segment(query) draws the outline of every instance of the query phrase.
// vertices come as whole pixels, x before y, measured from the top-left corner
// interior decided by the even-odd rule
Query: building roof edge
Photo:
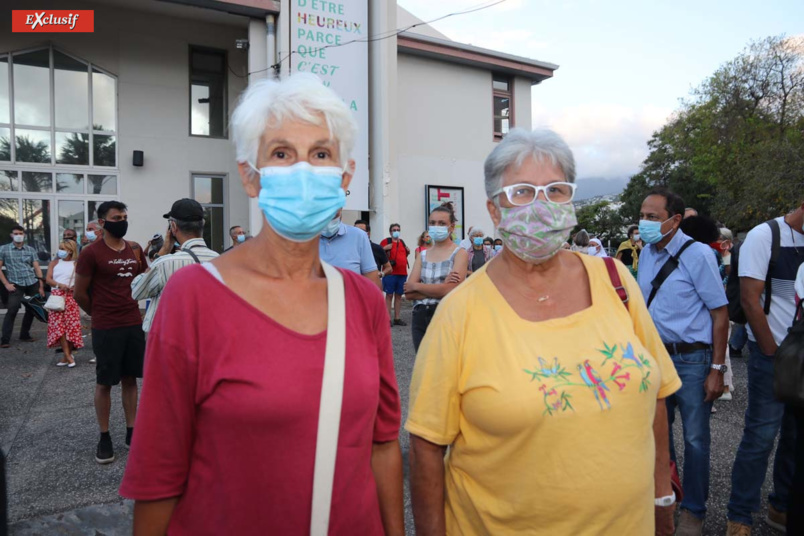
[[[436,38],[406,31],[399,34],[397,40],[399,51],[410,54],[437,59],[448,62],[474,66],[508,73],[528,78],[535,84],[553,76],[553,72],[558,69],[560,65],[496,51],[443,39]]]

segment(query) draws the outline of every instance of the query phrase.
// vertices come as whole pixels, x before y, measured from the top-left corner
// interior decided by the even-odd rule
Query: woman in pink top
[[[312,75],[295,75],[282,82],[263,80],[248,86],[231,120],[242,184],[249,197],[257,198],[265,220],[258,235],[210,263],[188,267],[173,275],[165,289],[149,335],[142,395],[137,420],[137,430],[120,493],[135,500],[134,535],[309,534],[317,431],[328,322],[327,282],[319,258],[319,234],[342,206],[355,164],[350,158],[356,133],[355,121],[344,101]],[[388,316],[382,296],[371,282],[348,271],[342,271],[345,292],[346,340],[345,377],[328,530],[328,534],[404,535],[401,455],[398,443],[400,405],[394,369]]]

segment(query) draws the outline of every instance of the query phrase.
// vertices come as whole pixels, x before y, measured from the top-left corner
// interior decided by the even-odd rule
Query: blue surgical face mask
[[[501,245],[494,245],[494,250],[497,251],[501,251],[503,246]]]
[[[57,255],[59,259],[65,259],[69,254],[67,251],[63,250],[58,250]]]
[[[660,222],[645,220],[640,220],[639,225],[639,234],[641,239],[648,244],[655,244],[659,242],[673,230],[667,232],[669,233],[662,234],[661,230],[661,226],[672,218],[670,218],[664,222]]]
[[[283,238],[296,242],[307,242],[316,237],[333,219],[339,210],[345,205],[346,195],[341,185],[343,173],[342,168],[312,166],[306,162],[300,162],[291,166],[277,167],[265,167],[260,170],[261,178],[261,187],[258,203],[272,229]]]
[[[432,240],[436,242],[441,242],[447,239],[449,235],[449,231],[448,227],[444,226],[428,226],[428,233]]]
[[[473,240],[473,244],[476,246],[482,246],[483,244],[483,238],[481,237],[474,237]]]
[[[86,237],[90,242],[95,240],[96,238],[97,237],[95,232],[93,231],[86,231],[85,235]]]
[[[180,248],[181,246],[181,244],[176,241],[174,241],[174,247],[176,248]]]
[[[332,238],[338,231],[340,226],[341,220],[340,216],[331,220],[321,232],[321,235],[327,238]]]
[[[398,239],[400,235],[400,233],[399,231],[395,231],[392,233],[392,237],[395,239]]]

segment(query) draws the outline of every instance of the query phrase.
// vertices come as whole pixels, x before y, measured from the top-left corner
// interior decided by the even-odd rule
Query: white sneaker
[[[96,363],[96,358],[94,357],[92,358],[87,362],[90,363],[94,363],[92,364]]]
[[[731,401],[733,400],[733,396],[731,391],[728,391],[723,393],[719,399],[719,400],[724,401]]]

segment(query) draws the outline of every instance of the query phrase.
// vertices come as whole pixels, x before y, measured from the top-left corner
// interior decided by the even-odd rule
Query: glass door
[[[20,199],[21,219],[21,224],[26,230],[26,244],[35,249],[40,263],[49,263],[53,251],[52,244],[52,200],[48,198],[32,198],[24,197]]]

